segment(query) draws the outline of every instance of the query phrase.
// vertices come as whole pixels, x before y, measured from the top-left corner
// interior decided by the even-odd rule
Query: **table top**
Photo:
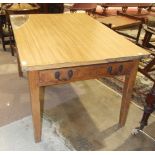
[[[10,16],[11,22],[13,29],[22,69],[23,71],[36,70],[40,70],[56,68],[78,66],[85,65],[107,63],[107,62],[124,61],[138,59],[148,56],[148,52],[132,43],[120,35],[108,28],[91,17],[85,14],[34,14],[25,16],[13,15]],[[19,18],[21,18],[21,22],[18,22]]]
[[[112,24],[112,29],[117,29],[126,28],[130,26],[137,25],[142,22],[141,21],[141,20],[131,18],[119,15],[115,16],[113,16],[98,18],[97,20],[100,22],[107,24]]]

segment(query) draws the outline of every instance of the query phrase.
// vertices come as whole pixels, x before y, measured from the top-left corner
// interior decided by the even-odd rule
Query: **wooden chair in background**
[[[113,16],[97,18],[97,20],[103,24],[108,26],[112,29],[118,33],[134,40],[135,40],[136,44],[138,43],[142,27],[142,24],[145,23],[145,19],[140,17],[136,17],[125,14],[118,11],[117,12],[117,16]],[[126,33],[119,31],[121,30],[132,27],[133,26],[137,26],[138,28],[137,35],[135,36],[130,35]]]
[[[154,82],[155,82],[155,74],[154,77],[149,74],[154,71],[155,71],[155,52],[154,52],[150,50],[149,49],[151,48],[155,49],[155,44],[154,46],[152,41],[151,43],[151,38],[154,34],[155,36],[155,29],[146,25],[143,25],[143,29],[145,30],[145,34],[144,38],[142,42],[142,47],[148,49],[148,52],[149,51],[151,55],[150,56],[150,60],[149,62],[144,60],[144,62],[143,60],[138,70],[144,75]]]
[[[94,14],[96,9],[97,5],[96,3],[77,3],[73,4],[73,5],[70,9],[71,12],[75,12],[79,10],[80,10],[84,11],[90,15],[90,14]]]
[[[150,10],[152,6],[152,3],[102,3],[101,5],[103,8],[103,13],[105,13],[108,7],[121,7],[122,8],[122,12],[125,13],[126,13],[128,8],[131,7],[137,7],[137,13],[140,14],[143,8]]]
[[[4,14],[0,14],[0,35],[2,43],[3,49],[5,52],[6,50],[6,45],[10,45],[9,35],[10,37],[10,35],[7,24],[6,23],[6,16]]]
[[[9,15],[24,14],[32,14],[39,13],[39,9],[40,9],[39,5],[35,3],[13,3],[9,4],[6,4],[5,10],[6,14],[7,21],[8,23],[9,35],[10,41],[10,45],[12,56],[14,56],[15,51],[13,46],[15,46],[15,40],[13,34],[12,27],[10,22]]]
[[[143,116],[140,122],[140,127],[138,129],[142,130],[148,123],[148,120],[151,114],[155,109],[155,82],[152,88],[148,94],[147,94],[146,98],[145,102],[146,100],[146,106],[144,107],[144,111]]]
[[[40,6],[38,4],[34,3],[12,3],[6,6],[6,11],[9,15],[12,14],[10,15],[15,14],[30,14],[39,13]]]
[[[144,106],[144,110],[142,118],[140,122],[140,126],[134,129],[132,133],[133,134],[137,134],[139,130],[143,130],[144,127],[148,125],[148,120],[151,114],[155,109],[155,73],[153,78],[149,73],[153,71],[155,71],[155,52],[153,52],[150,50],[149,50],[151,54],[151,60],[148,62],[146,62],[145,63],[146,58],[141,64],[140,62],[139,72],[140,72],[147,77],[152,81],[154,82],[153,86],[149,93],[146,96],[146,100],[145,98],[146,105]],[[144,38],[142,42],[142,45],[139,46],[143,46],[142,47],[147,49],[154,48],[155,50],[155,44],[154,46],[151,42],[151,38],[154,34],[155,36],[155,29],[146,25],[143,25],[143,30],[144,28],[145,32]]]

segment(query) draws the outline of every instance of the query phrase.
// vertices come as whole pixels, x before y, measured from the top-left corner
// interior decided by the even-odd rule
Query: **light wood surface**
[[[29,17],[24,24],[18,25],[18,27],[14,25],[17,16],[11,16],[11,21],[19,54],[22,70],[37,70],[50,69],[54,68],[75,66],[104,63],[115,61],[123,61],[142,58],[148,55],[148,52],[127,40],[122,36],[111,30],[91,17],[85,14],[36,14],[34,15],[29,15]]]
[[[134,26],[132,25],[137,25],[141,23],[141,22],[140,20],[128,18],[129,17],[120,16],[116,15],[118,16],[113,16],[98,18],[97,20],[100,22],[107,24],[112,24],[112,29],[116,29],[128,27],[131,25]]]

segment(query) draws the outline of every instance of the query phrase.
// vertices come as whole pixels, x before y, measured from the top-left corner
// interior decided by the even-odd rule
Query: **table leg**
[[[40,88],[38,84],[39,82],[39,78],[38,71],[29,71],[28,73],[28,77],[30,92],[31,101],[32,111],[32,117],[33,121],[34,129],[35,142],[40,142],[41,140],[41,113],[40,98]]]
[[[23,72],[22,71],[20,62],[18,52],[17,54],[17,58],[18,70],[19,77],[23,77]]]
[[[16,47],[12,45],[12,48],[15,53],[16,53],[17,59],[18,71],[19,77],[23,77],[23,74],[20,62],[19,57],[19,56],[18,52],[17,47]]]
[[[132,63],[134,63],[134,67],[131,69],[130,73],[125,76],[125,82],[123,90],[122,102],[121,105],[120,114],[119,123],[121,127],[124,126],[127,118],[129,108],[130,104],[130,101],[131,97],[134,84],[136,77],[136,75],[138,68],[139,61],[137,60]]]

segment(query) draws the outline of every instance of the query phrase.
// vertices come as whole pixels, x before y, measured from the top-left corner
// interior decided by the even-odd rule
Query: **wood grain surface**
[[[19,57],[23,71],[25,70],[29,71],[34,70],[41,70],[48,69],[65,67],[86,65],[93,64],[97,64],[111,62],[120,61],[124,61],[143,58],[147,56],[148,52],[141,48],[135,45],[126,39],[97,21],[91,17],[85,14],[34,14],[29,16],[28,20],[23,24],[17,27],[13,24],[15,19],[16,16],[18,20],[18,15],[14,16],[11,16],[11,21],[19,54]]]

